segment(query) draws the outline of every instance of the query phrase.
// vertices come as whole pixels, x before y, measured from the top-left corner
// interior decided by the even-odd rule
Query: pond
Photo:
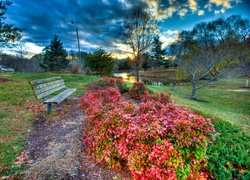
[[[173,79],[165,78],[154,78],[144,77],[140,77],[140,81],[143,82],[144,82],[145,85],[163,86],[164,86],[168,85],[167,86],[172,83],[173,84],[177,83],[177,80]],[[133,83],[136,82],[136,78],[133,74],[132,76],[132,72],[121,72],[117,73],[114,73],[114,76],[119,77],[119,76],[122,77],[125,82],[129,82]]]

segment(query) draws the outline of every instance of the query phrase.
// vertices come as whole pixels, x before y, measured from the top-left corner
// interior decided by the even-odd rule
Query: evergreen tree
[[[96,72],[102,76],[111,76],[114,68],[114,61],[112,59],[111,54],[107,54],[104,49],[98,49],[92,54],[88,56],[87,57],[87,64],[90,69],[91,70]]]
[[[45,47],[43,50],[43,60],[41,64],[40,62],[40,67],[44,68],[45,70],[52,71],[58,71],[67,68],[69,64],[69,60],[65,57],[67,57],[67,53],[65,49],[63,48],[63,44],[60,40],[56,34],[51,42],[50,46]]]
[[[159,66],[161,63],[162,61],[163,63],[163,57],[166,53],[166,50],[164,49],[162,49],[162,43],[159,39],[159,36],[155,36],[157,37],[154,37],[154,39],[152,51],[154,53],[153,58]]]
[[[42,51],[42,61],[43,62],[39,63],[39,66],[47,71],[49,70],[49,60],[48,62],[49,58],[49,48],[47,45]]]

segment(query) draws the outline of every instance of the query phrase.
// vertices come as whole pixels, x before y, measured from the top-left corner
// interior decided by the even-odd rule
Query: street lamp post
[[[75,26],[76,30],[77,39],[78,43],[78,49],[79,57],[78,55],[79,59],[80,71],[82,75],[82,67],[83,69],[82,65],[83,66],[81,62],[81,58],[80,45],[78,32],[78,28],[74,22],[75,21],[71,21],[71,23]]]

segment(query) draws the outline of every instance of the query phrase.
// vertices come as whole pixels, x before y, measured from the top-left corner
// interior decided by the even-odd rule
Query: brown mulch
[[[72,179],[95,180],[131,179],[131,175],[125,166],[121,171],[109,169],[106,165],[101,165],[97,163],[92,159],[88,157],[87,153],[85,152],[85,148],[82,142],[83,141],[82,136],[85,118],[84,114],[81,112],[77,106],[80,97],[73,97],[58,105],[52,105],[52,111],[51,115],[46,115],[46,111],[38,116],[33,122],[33,126],[28,135],[27,138],[28,143],[25,151],[27,155],[22,176],[23,179]]]
[[[12,80],[5,78],[0,78],[0,83],[4,83],[9,81],[13,81]]]

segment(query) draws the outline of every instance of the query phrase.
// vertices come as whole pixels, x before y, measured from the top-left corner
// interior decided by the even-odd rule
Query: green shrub
[[[123,93],[129,92],[130,88],[129,86],[125,85],[121,86],[118,87],[120,92]]]
[[[225,179],[235,179],[235,178],[243,180],[250,180],[250,137],[246,135],[243,131],[229,123],[219,120],[214,122],[215,129],[218,133],[216,137],[216,142],[208,146],[207,155],[209,159],[207,168],[214,178],[218,180]]]

